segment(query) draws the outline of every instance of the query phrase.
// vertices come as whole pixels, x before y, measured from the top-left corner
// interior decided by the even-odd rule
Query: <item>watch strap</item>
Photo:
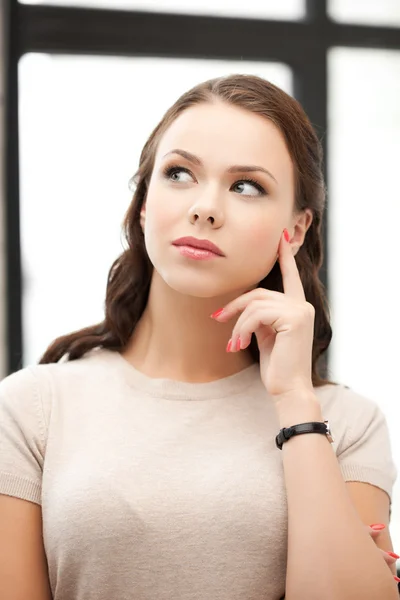
[[[318,433],[326,435],[328,439],[331,443],[334,441],[331,433],[328,420],[323,422],[310,422],[299,424],[285,428],[281,429],[275,439],[277,447],[282,450],[283,443],[287,441],[292,437],[296,435],[308,433]]]

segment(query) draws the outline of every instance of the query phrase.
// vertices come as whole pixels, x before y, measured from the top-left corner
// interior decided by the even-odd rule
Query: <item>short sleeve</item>
[[[42,475],[45,450],[46,428],[42,401],[40,396],[38,382],[33,368],[28,367],[6,377],[0,384],[0,494],[12,496],[41,504],[41,497]]]
[[[337,455],[341,471],[345,481],[356,481],[368,483],[380,488],[388,494],[391,504],[394,485],[396,481],[398,473],[393,457],[390,437],[386,419],[378,404],[370,399],[362,396],[347,387],[343,387],[341,409],[345,414],[346,428]]]

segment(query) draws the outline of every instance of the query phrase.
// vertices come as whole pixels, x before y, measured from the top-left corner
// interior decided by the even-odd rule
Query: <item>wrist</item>
[[[278,417],[280,428],[289,427],[298,424],[308,422],[323,422],[324,420],[320,403],[315,393],[311,390],[298,390],[298,391],[287,393],[274,399]]]

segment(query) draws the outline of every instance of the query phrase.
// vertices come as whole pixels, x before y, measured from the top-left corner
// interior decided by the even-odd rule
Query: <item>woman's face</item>
[[[170,287],[181,293],[203,298],[243,292],[254,288],[270,272],[276,261],[281,234],[284,228],[290,229],[293,224],[294,192],[294,168],[282,135],[272,122],[263,117],[225,103],[217,102],[190,107],[174,121],[162,137],[158,147],[145,205],[142,210],[142,223],[148,255],[156,271]],[[185,255],[173,242],[177,239],[186,236],[209,240],[218,246],[225,255],[206,260],[196,260]]]

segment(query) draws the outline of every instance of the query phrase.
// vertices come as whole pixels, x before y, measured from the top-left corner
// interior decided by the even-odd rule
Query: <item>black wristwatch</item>
[[[287,441],[292,437],[296,435],[308,433],[318,433],[326,435],[330,443],[335,442],[330,429],[329,423],[327,420],[323,422],[311,422],[299,424],[286,428],[281,429],[275,439],[277,447],[282,450],[283,443]]]

